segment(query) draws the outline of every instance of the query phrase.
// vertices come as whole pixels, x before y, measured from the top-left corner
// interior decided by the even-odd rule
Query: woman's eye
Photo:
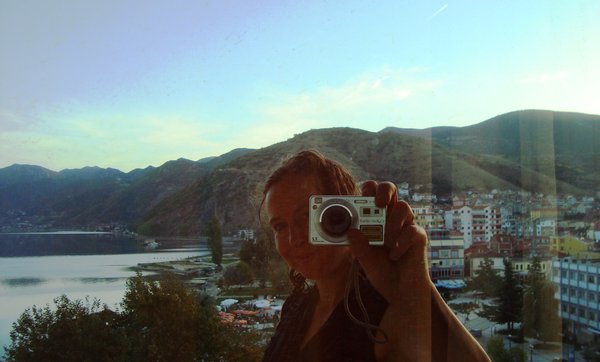
[[[272,227],[275,232],[279,232],[283,230],[284,230],[286,225],[283,223],[280,223],[273,225],[273,227]]]

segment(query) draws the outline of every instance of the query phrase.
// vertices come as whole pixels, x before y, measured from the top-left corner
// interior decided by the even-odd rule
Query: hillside
[[[412,186],[422,185],[420,190],[448,196],[454,192],[469,190],[488,191],[494,189],[517,189],[522,188],[549,193],[555,192],[558,187],[566,192],[577,193],[577,188],[499,157],[474,155],[456,151],[424,139],[389,132],[375,133],[350,128],[335,128],[308,131],[286,141],[249,153],[214,171],[209,177],[190,186],[166,199],[148,214],[141,224],[141,231],[153,234],[175,235],[189,233],[194,234],[201,233],[203,225],[211,215],[216,214],[223,223],[226,232],[257,225],[262,184],[272,170],[286,158],[300,150],[307,149],[316,149],[348,167],[358,180],[374,179],[407,182]]]
[[[480,155],[488,155],[505,159],[525,168],[542,173],[549,177],[566,182],[583,190],[597,190],[600,178],[600,116],[577,113],[559,112],[536,110],[524,110],[501,115],[475,125],[464,127],[437,127],[421,130],[388,127],[380,132],[385,133],[397,133],[426,139],[454,150]]]
[[[600,116],[542,111],[521,111],[502,115],[473,126],[463,127],[439,127],[423,130],[389,128],[375,133],[357,129],[339,128],[310,130],[285,141],[258,150],[236,149],[223,155],[194,161],[183,159],[168,162],[159,167],[150,167],[125,173],[118,170],[93,167],[57,172],[36,166],[14,165],[0,170],[0,228],[26,222],[47,227],[80,227],[112,222],[127,224],[146,234],[159,235],[196,235],[201,233],[206,220],[215,214],[220,218],[226,232],[257,226],[262,183],[281,161],[303,149],[316,149],[345,165],[359,180],[374,179],[409,183],[411,189],[446,196],[463,191],[489,191],[493,189],[520,189],[547,194],[596,195],[600,190]]]
[[[133,224],[142,217],[160,201],[210,173],[213,168],[251,150],[235,150],[218,157],[214,157],[210,162],[193,161],[182,159],[167,162],[159,167],[149,167],[125,173],[115,169],[104,169],[96,167],[87,167],[80,169],[70,169],[57,172],[30,165],[15,165],[0,169],[0,227],[13,227],[23,223],[56,228],[87,227],[107,223]]]

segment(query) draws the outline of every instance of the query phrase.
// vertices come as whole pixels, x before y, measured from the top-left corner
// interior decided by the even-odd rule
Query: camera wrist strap
[[[344,301],[345,312],[351,321],[365,328],[369,339],[374,343],[383,344],[387,342],[388,340],[387,334],[378,326],[370,323],[368,314],[361,297],[360,290],[360,267],[358,261],[354,259],[351,266],[349,275],[346,281]],[[363,320],[361,320],[354,316],[350,310],[349,305],[349,297],[352,289],[354,289],[355,297],[358,306],[362,314]],[[376,333],[381,332],[382,338],[377,338]]]

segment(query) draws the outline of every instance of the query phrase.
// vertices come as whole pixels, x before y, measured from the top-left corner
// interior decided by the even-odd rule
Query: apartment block
[[[458,234],[445,229],[436,229],[434,230],[428,230],[429,241],[428,250],[428,263],[430,276],[434,282],[438,280],[456,279],[460,279],[464,278],[464,239]]]
[[[600,342],[600,259],[592,260],[579,260],[570,258],[553,259],[552,266],[552,280],[559,287],[554,297],[560,301],[560,313],[563,323],[567,323],[568,332],[580,342]]]

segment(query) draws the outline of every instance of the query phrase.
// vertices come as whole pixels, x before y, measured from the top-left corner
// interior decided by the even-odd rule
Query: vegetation
[[[45,361],[119,360],[126,350],[128,342],[123,329],[115,327],[118,320],[117,316],[105,306],[101,306],[98,300],[81,300],[71,301],[64,295],[54,299],[55,309],[48,307],[40,308],[34,306],[25,310],[14,325],[10,333],[11,344],[5,348],[5,356],[8,361]]]
[[[517,280],[511,263],[508,259],[504,259],[504,275],[501,280],[496,291],[494,305],[483,305],[483,309],[479,314],[488,319],[500,324],[508,324],[508,333],[512,334],[514,327],[514,323],[521,322],[522,318],[522,290],[521,286]]]
[[[243,241],[239,254],[240,260],[248,264],[252,270],[255,276],[263,287],[270,276],[270,268],[272,262],[280,258],[276,250],[274,242],[269,232],[267,227],[263,227],[257,234],[256,239],[247,239]]]
[[[469,314],[478,308],[479,308],[479,304],[474,302],[464,302],[462,303],[455,303],[451,304],[451,308],[458,313],[460,313],[465,314],[465,318],[469,319],[468,318]]]
[[[5,350],[7,361],[50,361],[54,360],[69,361],[199,361],[258,361],[263,356],[257,335],[222,323],[217,318],[214,307],[210,302],[188,289],[174,275],[168,275],[156,282],[146,281],[139,274],[127,281],[127,289],[122,304],[123,311],[112,311],[96,300],[92,302],[76,300],[72,301],[64,296],[55,299],[55,308],[29,308],[20,317],[10,333],[11,343]]]
[[[289,268],[278,254],[270,227],[263,225],[257,234],[256,239],[248,239],[243,242],[239,254],[240,260],[248,264],[252,272],[262,287],[266,287],[268,281],[271,285],[271,289],[274,294],[282,294],[291,291],[291,284],[289,280]]]
[[[553,284],[549,281],[541,270],[540,260],[536,258],[533,262],[528,274],[528,280],[525,286],[523,297],[523,329],[526,336],[533,337],[545,342],[559,340],[559,334],[562,325],[560,317],[558,314],[559,307],[558,302],[554,297],[555,289]]]
[[[487,351],[492,361],[497,362],[523,362],[527,361],[527,353],[520,347],[515,346],[509,349],[504,348],[504,344],[503,337],[499,335],[495,335],[490,338],[487,345]]]
[[[254,279],[254,276],[250,267],[245,261],[239,261],[241,262],[229,266],[224,270],[223,275],[223,286],[228,287],[235,285],[244,285],[252,283]]]
[[[469,289],[477,290],[483,293],[489,297],[496,297],[498,290],[499,286],[501,285],[502,279],[499,275],[497,270],[493,266],[493,260],[489,258],[484,258],[483,263],[480,268],[476,273],[475,277],[469,282]]]
[[[211,249],[212,262],[220,266],[222,262],[223,254],[223,246],[221,226],[219,221],[216,216],[213,216],[209,223],[207,228],[208,244],[210,251]]]

